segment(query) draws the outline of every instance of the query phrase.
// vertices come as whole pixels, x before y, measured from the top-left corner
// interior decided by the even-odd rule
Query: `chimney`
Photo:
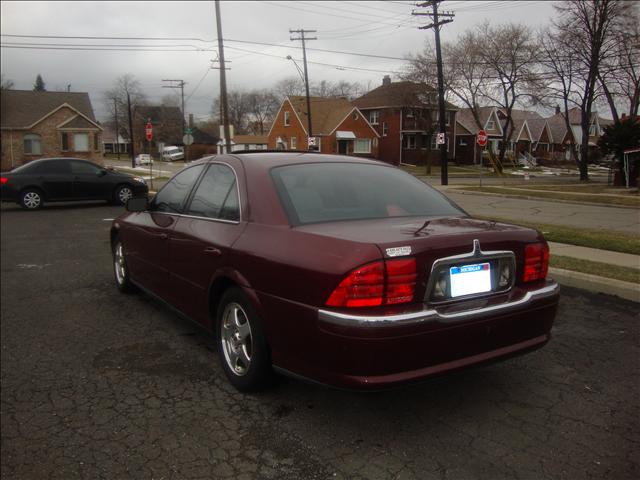
[[[560,113],[560,109],[559,105],[556,105],[555,110],[555,114],[559,114]]]
[[[382,85],[385,86],[390,85],[391,83],[391,79],[389,75],[385,75],[383,78]]]

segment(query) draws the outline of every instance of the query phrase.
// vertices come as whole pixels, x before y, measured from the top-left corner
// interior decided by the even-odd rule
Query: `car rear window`
[[[409,174],[398,169],[376,165],[349,163],[315,163],[277,167],[270,171],[280,198],[292,225],[345,220],[354,220],[409,216],[429,217],[459,215],[465,214],[437,191]]]

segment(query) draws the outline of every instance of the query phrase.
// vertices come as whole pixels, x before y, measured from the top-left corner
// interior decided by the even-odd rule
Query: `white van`
[[[180,160],[184,159],[184,154],[183,150],[179,147],[175,146],[165,146],[162,151],[162,160],[167,161],[173,161]]]

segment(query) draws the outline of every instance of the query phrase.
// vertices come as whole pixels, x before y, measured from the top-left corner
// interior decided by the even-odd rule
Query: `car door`
[[[150,203],[147,211],[131,214],[127,219],[126,226],[122,232],[125,251],[128,266],[133,279],[151,292],[170,302],[174,296],[168,282],[169,260],[169,240],[186,201],[204,167],[202,164],[187,168],[176,175],[160,190]]]
[[[115,185],[112,184],[105,170],[97,165],[87,161],[77,160],[70,160],[71,172],[73,176],[73,197],[78,200],[83,199],[87,200],[96,199],[108,199],[112,197],[112,190]]]
[[[48,200],[69,200],[73,199],[73,178],[68,160],[64,159],[56,159],[54,160],[47,160],[42,162],[38,165],[34,175],[35,176],[34,183],[44,191],[45,195]]]
[[[169,242],[169,279],[172,291],[175,296],[174,304],[181,310],[192,318],[208,326],[209,322],[209,286],[216,272],[225,267],[232,246],[239,236],[246,224],[241,221],[238,181],[238,175],[231,165],[223,163],[211,163],[202,176],[181,216],[176,223]]]

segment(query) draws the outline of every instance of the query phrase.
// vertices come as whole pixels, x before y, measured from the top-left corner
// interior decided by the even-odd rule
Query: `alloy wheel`
[[[36,192],[31,191],[26,193],[23,197],[23,202],[26,208],[31,209],[35,209],[39,207],[41,203],[41,196]]]
[[[221,328],[221,341],[225,359],[231,371],[238,376],[244,376],[248,371],[251,363],[252,349],[252,340],[251,327],[244,309],[237,303],[233,302],[227,305],[223,313]]]
[[[121,187],[118,192],[118,198],[121,203],[124,204],[131,198],[132,198],[133,194],[131,189],[127,187]]]
[[[114,264],[116,279],[119,285],[123,285],[126,280],[126,268],[124,255],[123,250],[122,243],[118,242],[115,248],[114,255]]]

